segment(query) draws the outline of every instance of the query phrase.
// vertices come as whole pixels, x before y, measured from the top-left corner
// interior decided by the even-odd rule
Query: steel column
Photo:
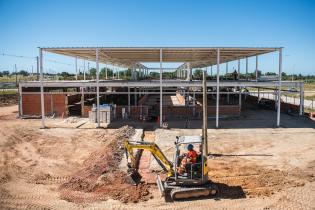
[[[255,77],[257,83],[258,79],[258,56],[256,56],[256,64],[255,75],[256,79]]]
[[[75,70],[76,72],[75,79],[78,80],[78,74],[77,61],[77,57],[75,57]]]
[[[282,48],[280,48],[279,51],[279,76],[278,93],[278,99],[277,103],[278,101],[277,112],[277,125],[279,128],[280,124],[280,117],[281,109],[280,111],[281,105],[281,90],[282,74]]]
[[[45,114],[44,99],[44,95],[43,78],[43,53],[41,48],[39,48],[39,60],[40,76],[40,83],[41,99],[41,121],[42,127],[40,128],[44,128],[46,127],[45,124]]]
[[[100,105],[99,88],[99,50],[100,49],[96,48],[96,79],[97,87],[96,85],[97,93],[97,128],[100,128]]]
[[[128,118],[130,115],[130,87],[128,87]]]
[[[304,83],[300,83],[300,104],[299,111],[299,115],[302,116],[304,112]]]
[[[248,80],[248,57],[246,57],[246,80]]]
[[[162,97],[163,96],[162,93],[163,90],[162,85],[162,61],[163,63],[162,49],[160,49],[160,127],[162,127],[163,123],[163,121],[162,116],[163,118],[162,107],[163,106]]]
[[[216,128],[220,127],[219,126],[219,96],[220,98],[219,91],[219,81],[220,65],[220,50],[218,47],[217,52],[217,74],[216,83],[217,81],[216,88],[217,88],[216,93]]]
[[[84,62],[84,71],[83,69],[84,73],[84,80],[86,80],[86,74],[85,63],[85,59]]]

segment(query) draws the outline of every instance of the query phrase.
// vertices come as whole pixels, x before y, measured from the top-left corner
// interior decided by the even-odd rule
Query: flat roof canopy
[[[141,63],[148,62],[160,62],[160,50],[162,50],[162,62],[171,62],[190,63],[190,68],[200,68],[208,66],[215,65],[217,61],[217,49],[220,49],[220,63],[223,63],[236,60],[277,51],[282,48],[264,48],[260,47],[256,48],[242,47],[189,47],[64,47],[59,47],[55,48],[40,48],[44,51],[78,58],[88,60],[95,61],[97,48],[99,51],[99,62],[130,68],[134,66],[138,67],[147,68]]]

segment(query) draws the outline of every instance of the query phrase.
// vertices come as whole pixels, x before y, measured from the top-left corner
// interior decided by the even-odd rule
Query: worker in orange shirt
[[[181,176],[183,174],[186,168],[186,165],[189,164],[195,164],[196,162],[197,157],[197,153],[194,149],[193,145],[192,144],[188,144],[187,148],[188,152],[185,154],[183,155],[185,156],[181,161],[180,167],[178,168],[178,172]]]

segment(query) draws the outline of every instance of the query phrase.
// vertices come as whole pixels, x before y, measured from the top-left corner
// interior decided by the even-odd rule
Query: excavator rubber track
[[[212,184],[211,184],[204,187],[183,187],[175,188],[170,191],[170,198],[173,200],[177,200],[193,198],[207,197],[214,196],[218,193],[218,188],[216,185]]]

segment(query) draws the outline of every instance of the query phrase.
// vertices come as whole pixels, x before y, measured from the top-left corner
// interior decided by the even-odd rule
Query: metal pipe
[[[281,87],[282,71],[282,48],[280,48],[279,51],[279,76],[278,93],[278,99],[277,116],[277,125],[279,128],[280,124],[280,115],[281,109],[280,111],[281,105]]]
[[[219,96],[220,98],[219,91],[219,81],[220,65],[220,50],[218,47],[217,52],[217,74],[216,83],[217,81],[216,89],[217,87],[216,94],[216,128],[220,127],[219,126]]]
[[[96,50],[96,79],[97,87],[96,85],[97,93],[97,128],[100,128],[100,105],[99,90],[99,51],[97,47]]]
[[[45,114],[44,99],[44,95],[43,91],[44,93],[43,78],[43,53],[41,48],[39,48],[39,59],[40,75],[40,83],[41,99],[41,116],[42,114],[41,121],[42,127],[40,128],[44,128],[46,127],[45,124]]]

